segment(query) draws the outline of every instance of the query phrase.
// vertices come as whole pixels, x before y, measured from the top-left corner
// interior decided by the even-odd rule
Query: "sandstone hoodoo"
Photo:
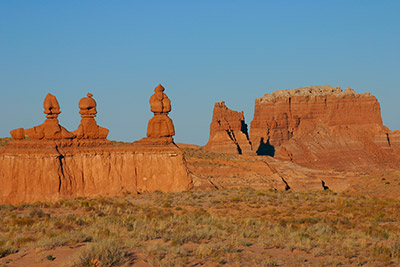
[[[311,86],[302,88],[276,91],[272,94],[267,94],[255,100],[255,111],[250,130],[250,139],[257,154],[274,156],[279,159],[289,160],[305,166],[341,169],[355,169],[381,166],[390,167],[395,167],[400,160],[399,154],[400,144],[400,135],[398,131],[393,132],[383,125],[380,110],[380,105],[376,98],[369,93],[357,94],[351,87],[344,90],[338,87],[327,86]]]
[[[23,140],[27,135],[30,139],[34,140],[49,139],[47,140],[56,139],[71,139],[75,136],[63,127],[59,125],[58,116],[61,113],[59,103],[54,95],[48,94],[45,99],[43,104],[44,110],[45,115],[46,113],[46,119],[44,123],[38,126],[28,129],[19,128],[11,131],[10,133],[14,140]]]
[[[172,120],[168,116],[168,114],[171,110],[171,101],[164,92],[165,88],[160,84],[154,89],[155,93],[151,96],[150,101],[150,110],[154,113],[154,117],[149,120],[148,124],[147,133],[147,137],[142,139],[136,143],[148,144],[152,145],[157,144],[168,144],[173,143],[173,135],[175,135],[175,131],[174,126]]]
[[[29,129],[21,128],[10,132],[13,138],[0,152],[0,203],[17,203],[39,201],[49,201],[80,196],[111,196],[126,193],[150,192],[158,190],[166,192],[176,192],[191,189],[192,181],[187,168],[183,152],[172,141],[173,127],[172,122],[164,118],[158,120],[154,129],[161,131],[161,135],[151,141],[163,139],[155,146],[139,143],[120,145],[114,145],[106,139],[109,129],[98,126],[94,118],[97,112],[97,105],[91,94],[79,101],[80,113],[82,117],[81,123],[76,131],[70,132],[58,124],[57,116],[60,112],[60,108],[56,98],[50,94],[45,98],[44,106],[47,119],[42,125]],[[168,111],[168,102],[163,97],[166,107],[161,113]],[[168,127],[168,133],[164,132],[164,127]],[[165,138],[171,141],[166,142]]]
[[[210,151],[233,154],[256,155],[252,150],[251,144],[249,140],[247,126],[244,119],[244,113],[231,110],[227,108],[224,101],[215,103],[212,120],[210,127],[210,135],[208,143],[203,148]]]
[[[77,138],[92,139],[106,139],[109,132],[109,130],[105,128],[98,126],[94,118],[97,113],[96,109],[97,105],[96,101],[92,98],[92,94],[88,93],[86,97],[82,98],[79,103],[80,113],[82,118],[79,126],[77,130],[73,132]]]

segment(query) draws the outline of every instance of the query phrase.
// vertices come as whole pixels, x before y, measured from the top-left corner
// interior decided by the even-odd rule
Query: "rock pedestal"
[[[148,136],[135,143],[140,143],[146,145],[165,145],[173,143],[173,135],[175,135],[175,131],[174,126],[172,120],[168,116],[168,114],[171,110],[171,101],[164,92],[164,87],[160,84],[154,89],[155,93],[151,96],[150,100],[150,104],[151,110],[154,114],[153,118],[149,120],[148,125],[147,131],[147,135]]]
[[[106,139],[109,132],[109,130],[105,128],[98,126],[94,118],[97,113],[97,108],[96,110],[97,105],[96,101],[92,98],[92,94],[88,93],[86,97],[82,98],[79,103],[80,113],[82,118],[79,126],[77,130],[73,132],[77,138],[90,139]]]

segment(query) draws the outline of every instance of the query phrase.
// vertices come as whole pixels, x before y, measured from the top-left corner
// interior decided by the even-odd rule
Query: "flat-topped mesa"
[[[109,132],[109,130],[105,128],[98,126],[94,118],[97,113],[97,108],[96,110],[97,105],[96,101],[92,97],[94,96],[89,92],[86,97],[82,98],[79,102],[80,113],[82,118],[79,128],[72,133],[79,139],[106,139]]]
[[[172,120],[168,116],[168,114],[171,110],[171,101],[164,92],[165,88],[160,84],[154,89],[155,93],[150,97],[150,106],[151,110],[154,114],[153,118],[150,119],[148,123],[147,133],[147,137],[135,142],[138,143],[153,145],[163,145],[170,144],[174,142],[173,137],[171,137],[175,135],[175,131],[174,126]]]
[[[26,135],[30,140],[40,140],[45,139],[49,140],[60,139],[70,139],[74,138],[74,134],[71,133],[59,124],[57,117],[61,113],[59,104],[55,96],[48,93],[43,103],[44,111],[46,115],[46,119],[44,123],[38,126],[28,129],[19,128],[11,131],[10,134],[14,140],[24,140]]]
[[[234,154],[241,154],[252,155],[256,154],[252,150],[248,135],[247,125],[244,119],[244,113],[231,110],[227,108],[224,101],[215,103],[213,113],[212,121],[210,127],[210,135],[208,143],[203,147],[204,149],[216,152]]]
[[[270,155],[283,159],[287,159],[306,166],[323,167],[342,169],[356,168],[362,166],[370,166],[387,163],[392,165],[399,161],[398,147],[400,143],[400,135],[383,126],[379,103],[375,97],[369,93],[357,94],[351,87],[343,91],[340,87],[327,86],[312,86],[295,89],[280,90],[256,99],[254,117],[251,123],[250,138],[254,149],[260,155]]]

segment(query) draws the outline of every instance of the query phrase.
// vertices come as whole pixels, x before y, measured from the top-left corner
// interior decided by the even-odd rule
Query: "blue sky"
[[[349,86],[360,93],[369,91],[380,100],[384,123],[393,130],[400,128],[399,112],[400,86],[400,1],[382,1],[354,0],[339,1],[104,1],[0,1],[0,136],[9,136],[9,130],[21,127],[28,128],[42,123],[45,119],[42,104],[47,92],[56,95],[61,107],[60,124],[72,131],[79,126],[78,102],[88,91],[92,93],[98,104],[97,121],[99,125],[110,129],[109,140],[134,141],[146,136],[147,122],[152,116],[148,101],[159,82],[166,88],[166,93],[172,101],[173,109],[170,115],[176,127],[175,141],[202,145],[207,142],[214,102],[225,100],[228,107],[239,111],[244,110],[248,125],[253,117],[255,98],[279,89],[295,88],[310,85]]]

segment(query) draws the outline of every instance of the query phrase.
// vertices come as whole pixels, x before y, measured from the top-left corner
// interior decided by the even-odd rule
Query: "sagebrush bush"
[[[74,262],[75,266],[90,266],[103,267],[120,266],[126,262],[125,254],[126,255],[120,242],[114,240],[105,240],[91,243],[83,249],[79,251]]]

